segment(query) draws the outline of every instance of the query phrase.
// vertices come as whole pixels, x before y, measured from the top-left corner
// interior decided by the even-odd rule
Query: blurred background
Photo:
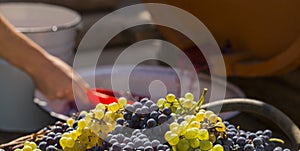
[[[159,2],[173,5],[183,9],[194,15],[204,23],[214,36],[223,54],[226,66],[227,74],[227,80],[242,92],[235,97],[244,97],[257,99],[273,105],[288,115],[296,124],[300,125],[300,115],[297,110],[300,105],[300,81],[299,77],[300,73],[298,67],[300,63],[300,40],[298,39],[300,28],[300,17],[297,12],[300,6],[300,1],[295,0],[281,1],[241,1],[237,0],[227,1],[176,1],[168,0],[164,1],[148,0],[143,1],[137,0],[37,0],[0,0],[0,6],[5,3],[10,2],[25,2],[44,3],[57,5],[69,8],[79,13],[81,18],[76,35],[74,45],[70,49],[73,56],[81,39],[90,27],[96,22],[104,16],[120,8],[134,4],[146,2]],[[122,51],[129,46],[139,41],[147,39],[159,39],[168,41],[180,48],[190,59],[196,68],[198,73],[209,74],[207,64],[201,53],[191,40],[179,32],[166,27],[147,24],[124,30],[112,39],[106,46],[98,66],[111,65]],[[252,130],[263,129],[271,127],[281,133],[272,123],[266,121],[262,118],[251,114],[241,113],[230,119],[233,123],[238,123],[244,129]],[[141,7],[138,14],[132,14],[111,19],[107,24],[107,30],[116,30],[127,22],[134,22],[138,20],[150,21],[156,18],[145,7]],[[79,65],[83,69],[89,66],[84,62],[97,53],[97,41],[93,41],[84,47],[86,52],[81,53],[83,59]],[[163,48],[157,43],[141,48],[131,49],[137,53],[142,53],[151,51],[159,55]],[[7,138],[8,133],[4,132],[0,134],[0,143],[6,142],[15,136],[19,136],[20,132],[15,134],[9,133],[10,138]],[[143,62],[148,65],[163,65],[161,62],[153,61]],[[73,58],[64,58],[64,54],[56,54],[67,62],[71,64]],[[175,61],[178,56],[171,54]],[[102,33],[92,33],[96,36]]]

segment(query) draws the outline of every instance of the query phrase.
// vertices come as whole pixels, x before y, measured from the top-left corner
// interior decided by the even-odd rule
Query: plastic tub
[[[226,93],[225,98],[241,98],[245,97],[244,93],[240,89],[233,85],[228,82],[225,89],[224,83],[219,79],[216,83],[216,90],[214,90],[211,98],[209,98],[209,94],[211,91],[211,86],[210,77],[205,74],[198,74],[200,88],[196,88],[197,83],[193,79],[189,74],[184,74],[177,76],[175,70],[167,67],[155,66],[150,66],[140,65],[134,68],[129,77],[130,78],[126,77],[126,73],[130,70],[130,66],[118,66],[114,68],[114,72],[112,72],[112,66],[104,66],[96,68],[96,70],[89,68],[80,69],[78,72],[84,80],[86,80],[90,85],[98,88],[102,88],[111,89],[124,95],[129,95],[125,91],[127,90],[128,86],[131,93],[139,96],[148,97],[154,101],[159,98],[164,97],[168,93],[173,93],[177,96],[182,96],[181,93],[191,92],[196,95],[199,95],[203,88],[208,88],[209,90],[207,95],[206,100],[215,101],[225,99],[221,97],[226,88]],[[61,118],[60,114],[69,116],[72,112],[76,112],[75,105],[73,104],[65,104],[65,102],[50,102],[51,104],[47,103],[40,94],[37,94],[36,102],[49,112],[54,112],[59,114],[51,114],[56,117]],[[77,106],[79,110],[87,110],[92,106],[83,106],[79,99],[77,101]],[[235,115],[238,112],[233,112],[229,113],[222,113],[224,118],[229,118]],[[95,74],[95,84],[93,84],[93,77]],[[182,84],[181,90],[177,85]],[[179,78],[180,76],[181,82],[179,83]]]

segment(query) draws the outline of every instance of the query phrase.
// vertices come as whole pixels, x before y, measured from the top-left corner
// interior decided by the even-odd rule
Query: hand
[[[78,74],[68,65],[59,59],[53,56],[48,55],[48,60],[50,62],[44,65],[39,65],[37,70],[36,68],[34,71],[35,72],[31,72],[32,78],[38,90],[39,90],[50,100],[64,99],[69,100],[73,100],[76,98],[75,97],[80,99],[83,100],[87,100],[86,92],[88,87],[88,84],[80,78]]]

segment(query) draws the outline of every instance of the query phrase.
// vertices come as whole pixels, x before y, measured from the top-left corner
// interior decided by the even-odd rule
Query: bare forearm
[[[1,44],[0,51],[0,57],[5,59],[5,60],[30,74],[33,74],[37,68],[36,66],[40,66],[42,67],[44,63],[46,65],[48,61],[46,58],[48,57],[46,52],[39,46],[33,42],[28,38],[22,34],[16,31],[12,25],[7,22],[1,14],[0,15],[0,46]]]
[[[54,99],[63,99],[74,100],[73,87],[72,83],[74,83],[74,91],[79,92],[81,100],[87,100],[85,93],[88,86],[73,70],[72,68],[61,60],[47,53],[44,49],[39,46],[22,34],[15,31],[14,27],[7,22],[0,13],[0,57],[5,59],[10,63],[14,65],[28,73],[32,78],[37,88],[47,97],[51,100]]]

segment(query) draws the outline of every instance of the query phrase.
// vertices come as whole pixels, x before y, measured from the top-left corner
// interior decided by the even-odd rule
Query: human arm
[[[74,96],[73,89],[74,88],[78,91],[82,90],[84,93],[89,86],[75,73],[71,67],[59,59],[47,53],[46,51],[31,40],[21,33],[17,32],[11,24],[0,14],[0,57],[4,59],[13,65],[19,68],[24,71],[31,76],[36,86],[48,99],[52,100],[57,99],[61,99],[74,100]]]

